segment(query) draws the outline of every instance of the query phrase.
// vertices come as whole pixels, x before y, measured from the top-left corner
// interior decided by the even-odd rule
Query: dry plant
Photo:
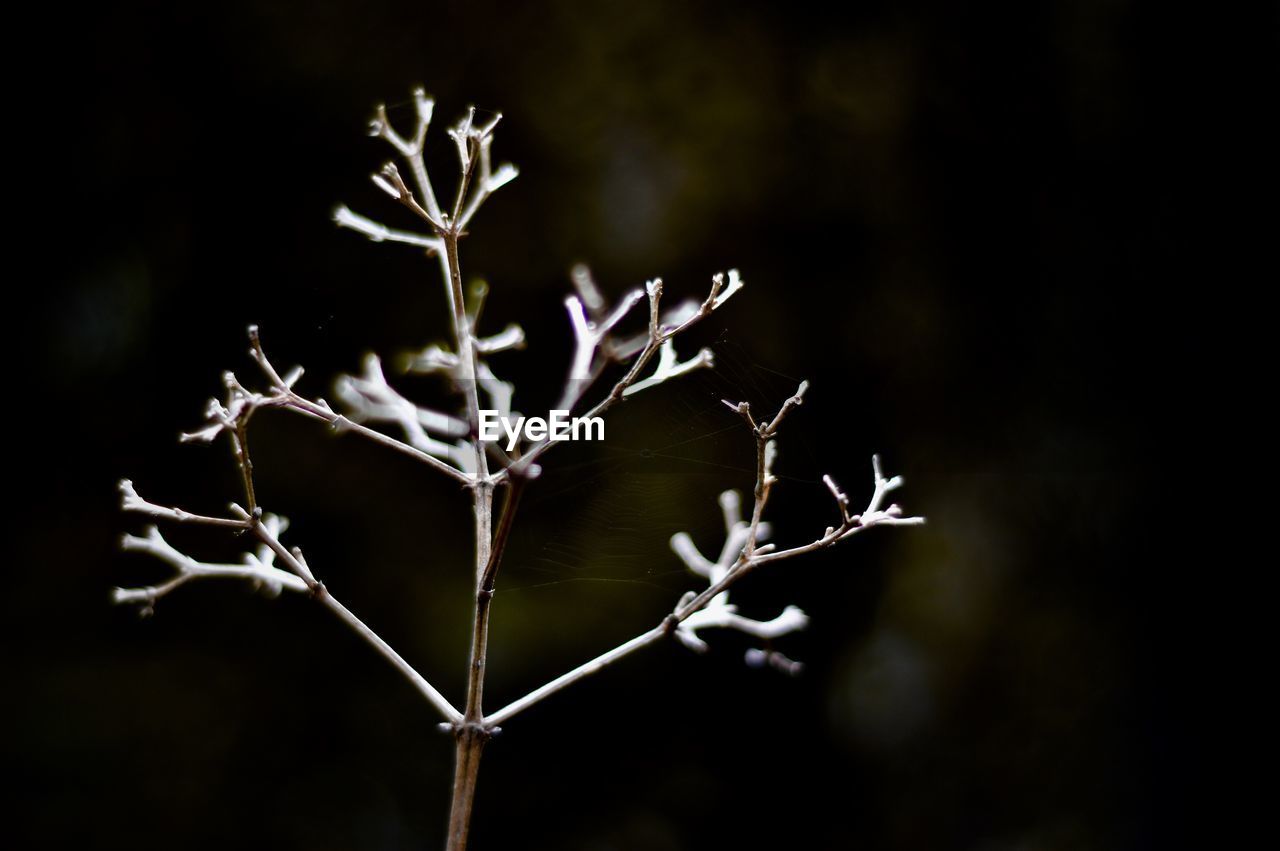
[[[770,416],[760,416],[746,403],[724,402],[733,415],[742,419],[755,444],[755,486],[747,517],[738,493],[726,490],[719,499],[725,526],[725,543],[714,561],[703,556],[684,532],[669,541],[676,556],[708,586],[685,594],[656,626],[496,710],[483,709],[490,611],[502,560],[523,489],[539,475],[541,462],[556,440],[526,440],[512,453],[478,437],[481,398],[504,416],[512,412],[513,387],[496,376],[487,361],[494,354],[524,347],[525,333],[515,324],[487,337],[478,332],[483,295],[465,298],[458,245],[484,202],[518,173],[512,165],[492,166],[491,146],[500,115],[478,124],[474,108],[447,132],[455,147],[460,170],[452,201],[442,207],[427,172],[423,152],[434,104],[421,89],[413,93],[417,124],[407,137],[392,128],[384,106],[379,106],[369,132],[391,144],[407,166],[413,189],[392,161],[371,177],[376,185],[422,220],[426,234],[392,229],[341,206],[334,221],[375,241],[405,244],[437,259],[452,320],[453,350],[432,345],[411,359],[410,371],[446,376],[461,399],[460,413],[431,410],[404,397],[387,380],[376,355],[366,359],[362,376],[339,376],[335,388],[345,414],[323,399],[306,398],[295,389],[303,369],[280,373],[267,357],[255,326],[249,329],[250,353],[265,378],[264,390],[251,390],[229,372],[224,375],[226,401],[209,401],[206,426],[181,438],[206,443],[226,435],[243,481],[243,504],[232,503],[226,516],[204,516],[144,500],[127,479],[120,483],[123,510],[166,522],[214,527],[253,537],[257,545],[237,563],[203,563],[172,547],[153,524],[141,536],[125,535],[124,549],[151,554],[173,568],[172,578],[153,586],[113,590],[114,602],[135,605],[148,615],[159,599],[191,581],[214,578],[244,579],[274,595],[286,590],[309,596],[359,635],[403,674],[440,716],[457,745],[446,848],[456,851],[466,846],[482,749],[501,726],[538,702],[642,648],[671,637],[697,652],[707,648],[701,632],[713,628],[734,629],[762,640],[765,648],[777,637],[805,627],[808,617],[793,605],[768,621],[743,617],[729,601],[729,588],[759,567],[835,545],[873,526],[921,524],[885,499],[902,481],[885,475],[873,457],[873,491],[865,509],[853,512],[848,495],[829,477],[824,477],[840,519],[811,541],[788,548],[765,542],[771,531],[763,518],[777,480],[773,473],[778,434],[789,414],[804,401],[807,381]],[[474,512],[474,614],[467,691],[459,707],[346,607],[317,578],[301,549],[282,542],[288,521],[263,509],[256,493],[248,437],[248,424],[259,410],[283,410],[379,444],[435,471],[466,492]],[[595,418],[635,394],[713,362],[707,349],[681,362],[674,340],[721,306],[744,286],[736,270],[714,276],[706,297],[663,309],[663,281],[655,279],[609,306],[584,267],[572,271],[575,293],[564,299],[576,345],[559,408],[576,412],[611,364],[624,372],[582,415]],[[747,652],[747,662],[794,673],[800,666],[769,648]],[[624,336],[617,330],[641,302],[647,302],[647,329]],[[502,496],[495,524],[495,497]]]

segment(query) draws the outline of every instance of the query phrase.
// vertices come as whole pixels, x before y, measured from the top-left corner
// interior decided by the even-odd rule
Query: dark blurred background
[[[390,152],[363,129],[378,100],[407,128],[411,87],[422,83],[438,100],[432,157],[439,187],[453,168],[443,129],[469,104],[504,113],[495,153],[523,170],[481,213],[463,250],[464,273],[492,285],[487,327],[523,322],[531,347],[494,360],[526,408],[548,405],[568,363],[567,268],[584,260],[613,296],[661,274],[671,295],[701,296],[715,270],[740,267],[748,287],[681,346],[714,348],[719,368],[635,399],[610,418],[605,444],[561,447],[527,498],[496,596],[487,706],[495,707],[658,621],[684,590],[698,587],[665,547],[671,533],[687,529],[707,552],[720,547],[717,493],[751,486],[751,440],[720,397],[774,407],[806,376],[814,387],[784,435],[772,516],[781,542],[805,542],[834,520],[823,472],[865,498],[873,450],[908,480],[898,499],[930,521],[919,530],[879,530],[840,548],[759,573],[733,593],[745,613],[766,618],[793,602],[812,615],[812,628],[779,644],[808,667],[797,679],[744,667],[740,636],[718,633],[706,658],[672,644],[633,658],[518,717],[486,751],[473,835],[476,849],[946,848],[967,849],[1166,848],[1188,844],[1203,816],[1190,797],[1205,745],[1196,715],[1212,680],[1209,653],[1181,627],[1195,569],[1157,554],[1144,525],[1147,472],[1166,461],[1196,400],[1173,394],[1196,377],[1195,301],[1167,290],[1186,258],[1185,109],[1212,101],[1181,37],[1198,24],[1154,3],[852,3],[836,11],[798,3],[150,3],[98,7],[43,25],[52,70],[20,81],[44,104],[28,118],[42,154],[22,168],[41,190],[28,214],[44,261],[28,292],[43,316],[23,356],[46,415],[15,444],[14,472],[33,489],[15,542],[9,596],[17,722],[7,744],[21,815],[6,828],[19,848],[435,848],[443,835],[453,750],[431,711],[385,663],[306,599],[267,600],[234,583],[194,585],[162,601],[151,620],[107,604],[109,587],[164,578],[158,562],[117,552],[118,535],[145,525],[118,512],[115,482],[126,475],[152,500],[212,513],[239,495],[228,447],[178,446],[227,368],[256,383],[243,329],[257,322],[278,365],[305,364],[304,392],[317,396],[370,349],[391,356],[448,334],[437,268],[407,248],[369,243],[329,222],[338,201],[394,225],[412,225],[366,179]],[[295,521],[289,535],[332,590],[451,696],[462,693],[469,624],[467,504],[449,483],[375,448],[282,415],[261,415],[252,431],[260,501]],[[239,541],[185,530],[171,538],[207,558],[234,559]],[[403,385],[437,401],[439,387]]]

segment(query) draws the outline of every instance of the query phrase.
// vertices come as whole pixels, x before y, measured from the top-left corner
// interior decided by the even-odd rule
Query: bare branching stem
[[[459,170],[452,202],[443,208],[426,169],[424,149],[434,105],[421,88],[413,93],[416,122],[412,134],[402,135],[392,127],[385,107],[379,105],[369,131],[394,147],[412,177],[412,188],[392,162],[371,177],[376,186],[416,216],[426,233],[392,229],[342,206],[333,213],[335,222],[372,240],[410,246],[437,260],[449,309],[453,343],[432,344],[410,360],[409,371],[446,376],[462,398],[461,410],[423,408],[391,385],[378,355],[367,355],[362,374],[341,376],[333,391],[348,415],[294,390],[302,369],[282,375],[268,359],[255,326],[250,328],[251,355],[266,377],[267,389],[257,393],[225,373],[226,401],[210,400],[206,425],[182,440],[208,442],[227,434],[243,483],[245,507],[233,504],[230,518],[201,515],[144,501],[127,480],[120,483],[123,510],[158,520],[234,531],[253,543],[240,564],[200,562],[171,546],[153,525],[144,536],[125,535],[124,549],[148,553],[172,567],[174,576],[153,586],[113,590],[114,600],[151,612],[159,599],[194,581],[218,578],[246,582],[274,596],[287,591],[313,598],[386,659],[443,718],[455,741],[455,766],[447,834],[447,851],[466,851],[483,749],[500,725],[557,692],[654,643],[671,637],[696,652],[708,647],[699,630],[731,628],[764,644],[747,651],[745,662],[793,674],[801,667],[772,648],[772,640],[806,626],[809,618],[795,605],[760,621],[742,614],[729,601],[731,587],[760,565],[824,549],[872,526],[923,523],[883,500],[902,480],[883,476],[878,457],[873,459],[874,493],[861,514],[850,513],[848,497],[829,476],[823,481],[835,500],[841,521],[813,541],[783,550],[766,542],[773,532],[764,516],[774,486],[778,431],[787,415],[804,401],[806,382],[769,418],[756,419],[748,403],[724,403],[745,421],[755,440],[755,479],[749,520],[736,491],[720,494],[726,537],[717,558],[704,556],[686,532],[671,537],[672,551],[707,587],[686,593],[657,625],[487,715],[483,706],[492,602],[523,490],[539,473],[538,462],[557,441],[550,438],[506,450],[480,439],[481,398],[505,417],[512,412],[514,387],[496,376],[489,361],[497,353],[524,348],[525,332],[515,324],[496,334],[478,336],[486,286],[475,287],[468,303],[460,262],[460,242],[483,203],[518,173],[512,165],[492,165],[491,148],[498,114],[477,125],[474,107],[448,133],[456,148]],[[249,448],[248,425],[257,409],[281,408],[357,435],[420,462],[466,488],[473,507],[474,557],[469,566],[474,602],[465,703],[459,709],[318,581],[301,550],[280,541],[288,521],[262,511]],[[559,408],[594,419],[629,397],[714,362],[709,348],[681,361],[675,339],[719,308],[744,285],[736,270],[714,276],[706,298],[663,307],[663,281],[655,279],[609,306],[585,267],[575,267],[571,276],[577,293],[565,299],[575,346]],[[620,367],[624,373],[594,405],[580,404],[606,371]],[[619,337],[618,330],[647,296],[648,314],[644,332]],[[494,499],[504,489],[501,515],[494,524]],[[400,429],[403,441],[365,423]]]

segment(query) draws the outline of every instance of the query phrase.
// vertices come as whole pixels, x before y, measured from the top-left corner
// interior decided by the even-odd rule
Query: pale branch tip
[[[403,230],[390,228],[353,211],[345,205],[340,205],[333,210],[332,219],[340,227],[350,229],[362,234],[374,242],[391,242],[405,244],[426,249],[429,255],[434,255],[443,249],[442,243],[438,238]]]
[[[766,435],[770,436],[776,433],[782,421],[789,412],[803,403],[804,396],[810,386],[808,380],[802,380],[794,394],[786,400],[774,418],[765,429]]]
[[[573,265],[570,272],[571,280],[577,293],[590,315],[595,316],[604,308],[605,302],[604,298],[595,282],[589,267],[581,263]]]
[[[733,295],[744,286],[737,269],[729,269],[728,274],[728,286],[724,287],[724,279],[723,275],[717,275],[713,280],[713,291],[709,297],[710,309],[719,308]]]
[[[388,194],[394,201],[405,201],[413,195],[401,177],[397,168],[393,162],[386,162],[380,172],[371,175],[371,179],[374,184]]]
[[[474,343],[477,353],[487,355],[507,351],[524,349],[526,344],[526,337],[523,329],[519,324],[511,323],[502,332],[481,338],[475,338]]]

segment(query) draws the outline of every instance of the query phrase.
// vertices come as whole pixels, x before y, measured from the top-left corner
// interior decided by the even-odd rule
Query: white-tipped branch
[[[647,283],[643,295],[636,291],[630,292],[612,312],[605,313],[603,300],[585,267],[575,267],[573,279],[579,294],[565,299],[575,337],[575,353],[560,407],[570,411],[602,370],[602,359],[597,357],[598,349],[605,348],[610,358],[635,357],[624,376],[615,384],[608,395],[581,416],[589,418],[600,416],[626,395],[628,389],[638,382],[644,369],[666,343],[707,316],[744,285],[735,269],[729,273],[730,286],[726,289],[724,274],[715,275],[708,295],[697,308],[680,305],[674,313],[663,313],[661,306],[663,280],[655,278]],[[649,328],[639,345],[633,340],[615,340],[607,335],[644,294],[649,300]],[[531,447],[511,466],[497,471],[489,480],[498,484],[533,467],[538,458],[558,441],[544,440]],[[670,361],[660,380],[648,382],[648,387],[712,362],[710,352],[704,350],[690,362]],[[594,320],[588,306],[591,302],[597,305]]]
[[[671,548],[693,573],[708,580],[709,585],[714,586],[723,581],[739,562],[750,539],[761,541],[770,537],[771,529],[767,523],[760,523],[753,529],[751,524],[742,520],[739,495],[734,491],[725,491],[719,498],[725,524],[725,541],[717,559],[713,562],[703,556],[686,533],[678,533],[671,538]],[[735,606],[729,604],[729,593],[724,591],[709,599],[705,607],[693,612],[675,628],[675,637],[688,647],[700,652],[708,646],[696,633],[702,628],[730,628],[764,639],[770,639],[804,627],[808,620],[799,608],[790,605],[782,614],[770,621],[757,621],[739,615]]]
[[[575,340],[575,352],[569,372],[570,382],[588,380],[593,377],[593,369],[598,359],[598,353],[602,343],[616,326],[645,295],[645,290],[636,289],[626,294],[610,313],[594,318],[589,315],[583,302],[576,294],[566,297],[565,302]]]
[[[895,503],[883,508],[885,495],[903,485],[902,476],[887,478],[882,473],[879,456],[872,457],[874,487],[872,495],[866,507],[860,513],[850,514],[848,510],[849,499],[830,476],[824,476],[824,482],[832,493],[841,514],[841,522],[839,526],[827,528],[821,537],[807,544],[793,548],[761,554],[753,560],[754,565],[793,557],[824,548],[875,526],[918,526],[927,523],[923,516],[904,516],[902,508]]]
[[[175,521],[249,530],[260,542],[257,551],[243,554],[244,564],[228,564],[201,562],[179,551],[166,540],[155,526],[148,526],[144,536],[124,535],[121,546],[127,551],[142,552],[158,558],[175,569],[176,575],[166,582],[144,587],[113,589],[112,598],[115,603],[141,605],[144,613],[150,613],[158,600],[182,585],[197,579],[224,578],[250,581],[274,597],[286,590],[311,596],[335,614],[398,669],[448,721],[457,722],[463,717],[434,687],[379,636],[330,594],[322,583],[315,578],[299,548],[288,549],[279,539],[288,526],[287,519],[271,514],[253,514],[236,505],[231,506],[233,518],[210,518],[148,502],[140,497],[129,481],[121,481],[122,507],[125,511]]]
[[[842,509],[842,523],[811,543],[780,551],[771,544],[759,545],[772,531],[761,518],[772,485],[777,481],[771,470],[777,452],[770,447],[785,416],[802,402],[808,383],[803,381],[795,394],[786,400],[774,417],[761,425],[751,416],[749,404],[725,403],[748,423],[757,441],[757,477],[751,521],[743,521],[740,496],[731,490],[721,494],[719,502],[724,516],[726,541],[716,562],[704,557],[686,533],[678,533],[670,540],[673,551],[693,573],[709,580],[709,586],[699,593],[688,592],[662,623],[568,672],[485,717],[486,724],[498,725],[572,684],[669,635],[693,649],[702,651],[707,645],[697,633],[704,628],[730,628],[767,641],[806,627],[809,618],[798,607],[788,606],[776,617],[765,622],[742,617],[728,601],[728,588],[760,565],[829,547],[858,532],[876,525],[919,525],[925,521],[920,517],[903,517],[898,505],[882,508],[885,495],[902,484],[901,477],[885,478],[878,456],[873,457],[874,490],[867,507],[861,514],[851,515],[845,510],[848,499],[828,476],[824,480]],[[796,674],[802,666],[770,648],[754,648],[746,652],[745,661],[752,666],[768,666],[789,674]]]
[[[245,554],[244,564],[228,564],[201,562],[180,552],[164,539],[155,525],[146,528],[144,536],[124,535],[121,541],[122,548],[127,551],[147,553],[174,567],[176,575],[166,582],[144,587],[112,589],[112,601],[118,604],[138,604],[144,613],[149,614],[158,600],[190,581],[199,579],[222,578],[246,580],[261,588],[270,596],[276,596],[284,590],[304,593],[309,590],[305,581],[300,577],[272,565],[270,557],[264,561],[254,554]],[[277,518],[265,516],[262,523],[274,522]]]
[[[730,628],[764,640],[772,640],[788,633],[804,629],[808,624],[809,620],[806,614],[796,606],[789,605],[776,617],[768,621],[758,621],[738,615],[734,605],[710,606],[695,613],[685,620],[676,631],[676,637],[687,646],[699,652],[704,651],[708,645],[697,634],[697,630],[705,628]]]
[[[468,486],[475,484],[474,476],[409,443],[398,440],[361,424],[337,412],[323,398],[313,401],[302,396],[293,390],[293,384],[302,373],[299,368],[283,378],[268,359],[262,346],[256,325],[249,328],[251,346],[250,353],[268,379],[270,390],[264,394],[241,390],[244,416],[259,408],[278,408],[291,411],[328,424],[337,432],[351,432],[420,461]],[[237,421],[218,414],[211,426],[199,433],[212,432],[208,440]]]
[[[457,225],[459,229],[465,229],[483,203],[495,192],[516,178],[520,171],[511,163],[504,163],[493,169],[491,165],[492,125],[478,139],[479,173],[476,177],[471,196],[460,216]],[[496,118],[492,124],[498,123]]]
[[[434,101],[426,96],[425,89],[417,88],[413,93],[415,112],[417,121],[413,135],[407,138],[400,136],[391,125],[384,103],[377,106],[374,119],[369,124],[369,135],[382,138],[392,145],[410,166],[423,201],[426,212],[433,221],[443,224],[443,216],[425,166],[424,150],[426,136],[433,116]]]
[[[206,525],[217,527],[237,529],[241,530],[247,528],[246,522],[236,519],[194,514],[175,507],[162,506],[149,502],[138,495],[131,480],[122,478],[117,487],[121,494],[121,506],[124,511],[140,514],[173,522]]]

